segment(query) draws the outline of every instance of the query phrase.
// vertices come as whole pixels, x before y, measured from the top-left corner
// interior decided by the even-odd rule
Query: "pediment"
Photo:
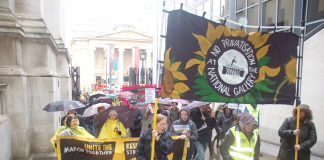
[[[127,31],[121,31],[109,33],[100,35],[93,37],[93,39],[101,39],[114,40],[114,39],[118,40],[123,39],[132,40],[152,40],[152,37],[143,33],[138,32],[130,30],[125,30]]]

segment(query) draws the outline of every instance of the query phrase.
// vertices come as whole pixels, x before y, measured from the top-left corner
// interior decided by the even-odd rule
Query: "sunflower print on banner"
[[[161,97],[165,97],[214,102],[261,104],[293,104],[295,96],[296,70],[296,58],[298,39],[293,33],[271,33],[259,32],[247,33],[241,29],[232,29],[223,25],[208,20],[202,17],[196,16],[181,10],[176,10],[169,13],[166,40],[166,47],[163,76],[162,90]]]

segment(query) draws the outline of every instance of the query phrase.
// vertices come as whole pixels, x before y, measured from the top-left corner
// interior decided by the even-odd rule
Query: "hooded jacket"
[[[187,138],[191,141],[196,141],[198,139],[198,135],[197,128],[195,123],[189,119],[190,117],[190,111],[187,109],[181,109],[179,113],[181,114],[182,111],[186,111],[188,115],[188,119],[187,121],[183,121],[180,114],[180,119],[179,119],[173,122],[172,126],[171,124],[170,133],[173,135],[178,135],[178,136],[182,134],[180,133],[176,133],[174,129],[174,125],[189,125],[189,132],[190,136]]]
[[[300,150],[298,153],[298,159],[301,160],[309,160],[311,151],[310,150],[312,146],[314,146],[317,140],[317,135],[315,126],[313,122],[312,121],[312,113],[308,106],[306,105],[301,105],[300,110],[300,111],[305,113],[305,119],[301,121],[300,122],[300,139],[299,137]],[[294,108],[293,113],[293,117],[286,118],[283,123],[279,129],[278,133],[281,138],[280,140],[281,146],[280,144],[280,149],[278,155],[277,160],[294,160],[294,151],[295,139],[296,137],[293,132],[296,128],[296,120],[297,108]]]

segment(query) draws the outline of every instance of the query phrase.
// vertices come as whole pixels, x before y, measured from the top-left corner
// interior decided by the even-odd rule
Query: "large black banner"
[[[296,70],[298,37],[291,33],[273,33],[259,32],[247,33],[241,29],[231,29],[223,25],[189,13],[182,10],[176,10],[169,13],[166,40],[166,46],[163,75],[163,81],[161,97],[178,98],[214,102],[237,103],[260,104],[293,104],[295,97]]]
[[[138,140],[138,138],[131,138],[109,139],[103,139],[105,140],[68,136],[70,137],[59,137],[57,142],[58,146],[56,152],[59,160],[136,160],[136,151]],[[168,157],[169,160],[186,160],[188,141],[182,140],[177,137],[173,137],[173,145],[172,150]]]

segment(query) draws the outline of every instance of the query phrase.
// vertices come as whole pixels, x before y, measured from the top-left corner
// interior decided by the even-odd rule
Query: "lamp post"
[[[141,76],[141,82],[139,83],[144,84],[145,82],[144,74],[145,76],[144,62],[146,58],[146,50],[145,49],[141,49],[140,58],[141,62],[142,60]]]

